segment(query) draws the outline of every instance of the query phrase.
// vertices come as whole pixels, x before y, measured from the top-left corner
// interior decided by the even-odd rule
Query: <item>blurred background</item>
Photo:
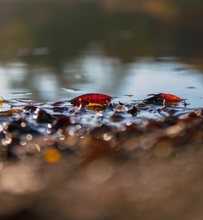
[[[136,99],[145,98],[147,93],[167,92],[176,94],[184,98],[189,99],[192,106],[202,106],[203,78],[203,0],[124,0],[68,0],[64,1],[46,0],[36,1],[16,0],[6,1],[2,0],[0,6],[0,95],[6,98],[25,98],[42,101],[54,101],[70,98],[79,93],[90,92],[101,92],[120,97],[127,94],[134,95]]]

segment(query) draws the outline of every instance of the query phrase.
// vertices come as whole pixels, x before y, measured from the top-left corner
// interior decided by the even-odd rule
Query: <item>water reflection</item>
[[[149,2],[145,0],[132,1],[128,0],[124,4],[116,0],[87,1],[83,2],[79,1],[52,1],[48,4],[44,1],[37,2],[21,0],[12,4],[0,3],[0,76],[1,96],[7,98],[26,97],[34,100],[45,101],[53,101],[72,98],[74,94],[74,88],[82,92],[103,92],[115,96],[121,96],[130,93],[139,99],[145,97],[147,93],[168,92],[175,93],[184,98],[188,98],[193,106],[201,106],[201,96],[203,84],[201,73],[203,69],[202,65],[203,49],[202,41],[203,31],[202,26],[203,17],[201,1],[196,0],[191,3],[186,2],[174,2],[153,0]],[[167,56],[171,59],[162,59]]]
[[[152,58],[140,58],[129,64],[122,64],[117,58],[110,58],[101,54],[94,54],[96,53],[83,55],[74,60],[74,62],[68,63],[67,62],[60,75],[53,71],[53,69],[47,68],[30,67],[24,63],[14,63],[1,68],[0,70],[1,80],[1,95],[7,98],[21,98],[26,97],[34,100],[45,101],[54,101],[72,98],[80,93],[95,92],[100,92],[109,94],[113,96],[119,96],[122,101],[127,101],[125,94],[134,95],[134,99],[144,99],[148,93],[157,93],[161,92],[174,93],[183,98],[189,99],[189,101],[193,107],[202,106],[203,78],[203,74],[193,66],[179,62],[176,58],[165,59],[158,61]],[[20,92],[24,93],[28,94],[20,94]]]

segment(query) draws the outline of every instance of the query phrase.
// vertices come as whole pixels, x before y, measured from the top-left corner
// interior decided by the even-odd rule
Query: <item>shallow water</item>
[[[131,63],[125,64],[120,63],[118,59],[99,54],[95,54],[91,53],[79,56],[73,61],[66,63],[62,73],[58,74],[49,68],[41,68],[34,66],[31,70],[26,63],[20,62],[10,63],[5,66],[1,66],[0,71],[1,82],[0,83],[0,93],[3,98],[8,99],[18,99],[38,101],[52,101],[67,100],[84,93],[96,92],[105,93],[115,97],[119,97],[119,101],[128,102],[133,99],[137,100],[146,98],[147,94],[164,92],[175,94],[182,98],[187,100],[191,107],[203,107],[202,95],[203,93],[203,73],[194,66],[182,62],[177,58],[160,58],[159,60],[152,58],[140,58]]]

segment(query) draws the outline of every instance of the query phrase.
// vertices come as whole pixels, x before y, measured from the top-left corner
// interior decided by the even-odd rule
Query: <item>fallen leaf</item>
[[[1,97],[0,98],[0,106],[2,106],[5,100]]]
[[[71,104],[75,105],[73,106],[79,106],[77,107],[81,106],[84,107],[91,103],[104,105],[109,103],[111,101],[111,97],[107,95],[103,94],[95,93],[88,93],[90,94],[86,94],[73,98],[74,99],[70,100]]]
[[[0,117],[7,117],[11,116],[15,113],[19,113],[18,114],[22,112],[22,110],[20,109],[9,109],[11,110],[1,111],[0,113]]]
[[[179,97],[175,95],[171,94],[164,93],[160,93],[158,94],[148,94],[148,96],[153,96],[149,98],[144,100],[145,103],[161,104],[167,103],[170,104],[176,104],[181,101],[184,100]]]
[[[166,100],[167,101],[180,101],[183,100],[179,97],[175,95],[171,94],[160,93],[159,96]]]
[[[87,109],[95,111],[100,111],[104,110],[104,105],[103,104],[95,103],[89,103],[86,107]]]

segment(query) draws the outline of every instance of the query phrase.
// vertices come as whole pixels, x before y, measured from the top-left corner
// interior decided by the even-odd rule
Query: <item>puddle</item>
[[[0,72],[1,81],[0,84],[0,92],[1,96],[7,99],[20,98],[27,98],[39,101],[55,101],[66,100],[83,93],[99,92],[108,94],[115,97],[118,96],[121,102],[129,102],[132,95],[135,100],[143,99],[146,98],[147,94],[154,93],[158,93],[162,92],[175,94],[188,100],[190,107],[202,107],[203,81],[203,73],[197,69],[194,66],[182,63],[174,58],[158,61],[151,58],[140,58],[129,64],[122,64],[117,60],[100,55],[86,55],[77,58],[74,63],[67,63],[64,69],[60,75],[56,72],[51,72],[51,69],[43,68],[41,71],[37,68],[33,67],[32,70],[24,63],[18,63],[18,65],[11,64],[6,67],[1,67]],[[69,66],[70,64],[77,74],[83,76],[76,81],[72,78],[72,74],[69,70]],[[20,72],[20,75],[16,74]]]

